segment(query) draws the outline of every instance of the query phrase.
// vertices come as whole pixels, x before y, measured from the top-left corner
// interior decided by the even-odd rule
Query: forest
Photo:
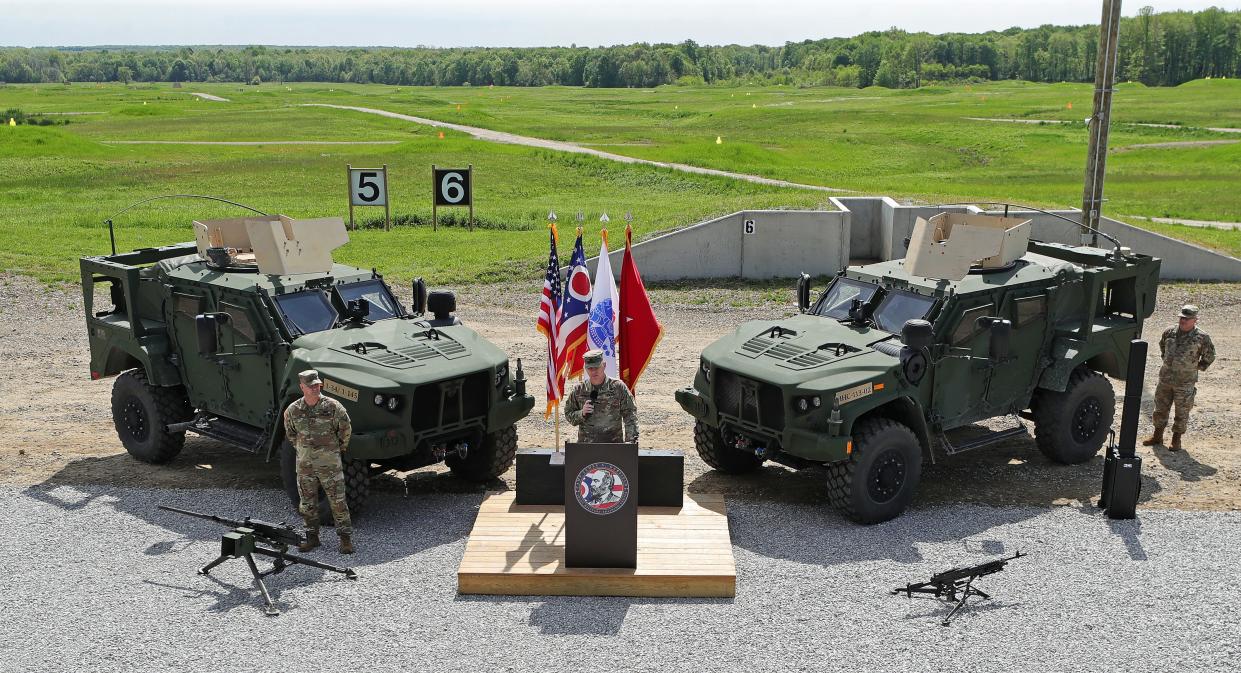
[[[392,48],[207,46],[0,48],[0,83],[125,82],[348,82],[422,86],[521,86],[650,87],[668,84],[756,83],[813,86],[916,88],[927,83],[1016,79],[1041,82],[1092,81],[1097,57],[1098,26],[1045,26],[976,33],[932,34],[894,29],[849,37],[791,42],[781,46],[701,45],[689,40],[676,44],[633,44],[602,47],[472,48]],[[1118,80],[1141,82],[1149,86],[1174,86],[1199,77],[1241,77],[1241,12],[1216,9],[1157,13],[1147,6],[1121,21]]]

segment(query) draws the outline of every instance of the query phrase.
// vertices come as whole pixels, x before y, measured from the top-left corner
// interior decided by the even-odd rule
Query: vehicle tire
[[[517,449],[517,431],[514,424],[497,432],[486,435],[481,446],[469,450],[464,460],[454,453],[445,458],[445,463],[455,476],[470,481],[484,483],[503,475],[513,465]]]
[[[121,373],[114,382],[111,397],[112,415],[119,439],[131,456],[140,461],[152,464],[164,464],[174,459],[184,446],[185,432],[168,433],[164,429],[167,425],[187,421],[193,413],[183,386],[163,387],[151,385],[142,369],[135,369]]]
[[[851,459],[827,466],[828,497],[830,504],[855,522],[869,525],[890,520],[901,514],[912,500],[920,479],[922,452],[917,438],[913,431],[899,422],[885,418],[863,419],[854,430]]]
[[[1115,393],[1109,381],[1102,375],[1084,367],[1079,367],[1072,372],[1064,392],[1037,390],[1032,403],[1036,444],[1041,452],[1051,460],[1064,464],[1077,464],[1090,460],[1102,448],[1115,416]]]
[[[352,517],[363,511],[369,496],[369,484],[370,468],[369,461],[350,459],[342,456],[342,468],[346,485],[346,502]],[[296,512],[300,506],[300,496],[297,483],[296,464],[296,451],[287,439],[282,442],[280,456],[281,475],[284,488]],[[324,491],[319,488],[319,510],[321,524],[333,524],[331,509]]]
[[[752,453],[746,453],[727,445],[719,429],[707,425],[701,421],[696,421],[694,428],[694,441],[698,454],[707,465],[720,472],[727,474],[739,474],[753,471],[762,465],[763,460]]]

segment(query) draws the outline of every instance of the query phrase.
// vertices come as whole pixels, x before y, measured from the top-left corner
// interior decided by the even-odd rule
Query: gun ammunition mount
[[[279,573],[291,565],[304,565],[344,575],[347,579],[356,580],[358,576],[352,568],[344,568],[322,563],[303,557],[288,553],[289,546],[304,542],[303,536],[287,524],[276,524],[248,517],[241,521],[160,505],[159,509],[213,521],[232,527],[231,531],[222,535],[220,556],[197,571],[201,575],[208,575],[210,570],[230,559],[244,558],[265,601],[264,613],[271,616],[280,615],[263,581],[264,577]],[[255,554],[272,558],[273,566],[265,571],[260,571],[254,559]]]
[[[1014,556],[994,560],[971,566],[956,567],[932,576],[929,582],[911,584],[893,589],[892,595],[904,594],[910,599],[913,593],[931,594],[936,598],[957,604],[942,621],[941,625],[948,626],[955,615],[966,603],[970,596],[978,596],[985,600],[990,598],[990,595],[973,586],[973,582],[980,577],[1002,571],[1009,561],[1029,555],[1018,551]]]

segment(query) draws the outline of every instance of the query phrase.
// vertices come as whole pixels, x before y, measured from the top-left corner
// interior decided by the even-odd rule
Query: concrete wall
[[[989,212],[973,206],[903,206],[888,197],[839,197],[830,199],[837,211],[742,211],[665,234],[634,245],[634,257],[645,280],[736,277],[749,278],[792,277],[803,271],[816,275],[829,275],[858,260],[887,260],[905,257],[905,243],[918,217],[928,218],[941,212]],[[1241,281],[1241,260],[1106,218],[1100,228],[1134,251],[1162,258],[1161,277],[1167,279]],[[1033,239],[1079,245],[1080,239],[1075,223],[1080,217],[1079,210],[1056,211],[1074,222],[1069,222],[1041,212],[1010,209],[1009,216],[1025,216],[1033,220]],[[618,249],[610,255],[615,274],[619,274],[622,253]],[[753,233],[744,233],[746,220],[753,220]],[[593,275],[596,260],[592,257],[587,261]]]

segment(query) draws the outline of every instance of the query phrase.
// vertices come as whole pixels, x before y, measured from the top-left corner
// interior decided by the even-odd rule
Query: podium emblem
[[[577,475],[575,492],[577,501],[582,508],[591,513],[599,515],[606,515],[620,510],[630,495],[630,482],[620,467],[608,462],[596,462],[585,467]]]

